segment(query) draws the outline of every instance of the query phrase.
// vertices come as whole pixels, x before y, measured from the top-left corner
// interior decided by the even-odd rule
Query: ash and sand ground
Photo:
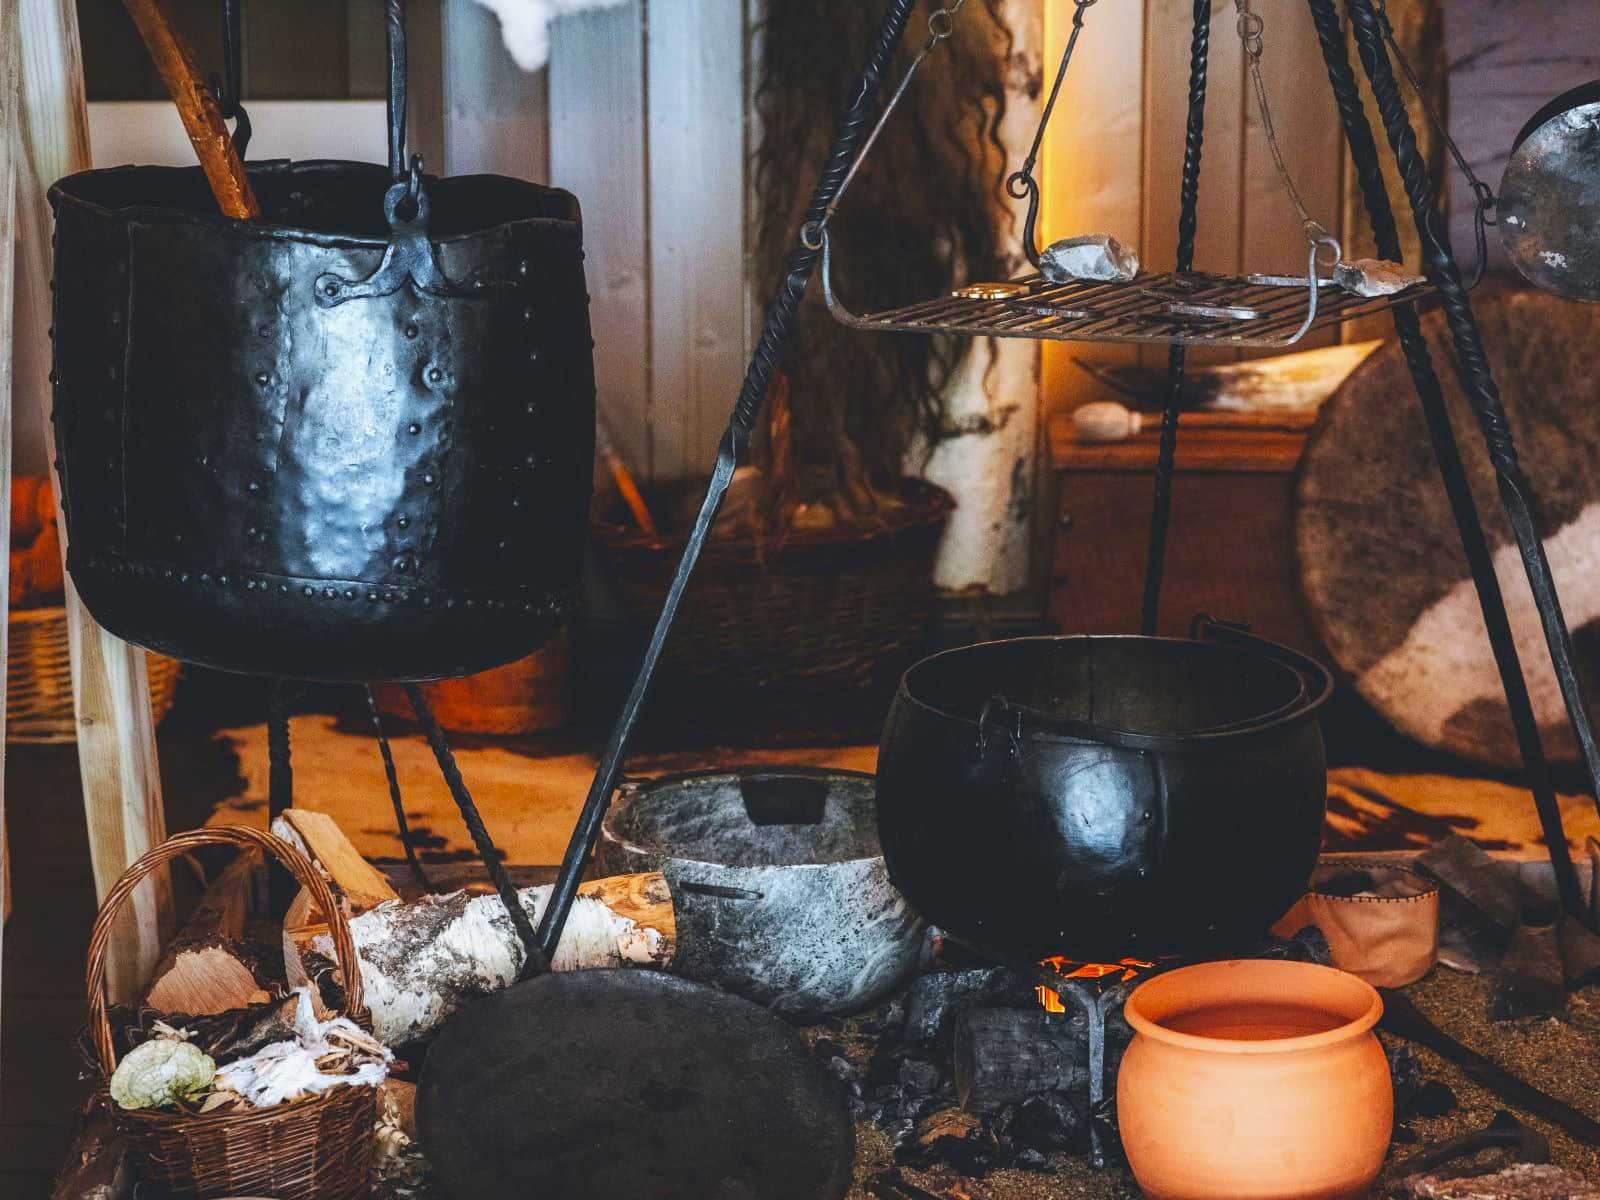
[[[1406,990],[1436,1025],[1547,1093],[1600,1121],[1600,987],[1570,996],[1567,1018],[1492,1024],[1485,1019],[1487,987],[1481,978],[1441,968]],[[1054,1155],[1051,1174],[1007,1168],[973,1179],[945,1166],[925,1171],[901,1167],[903,1178],[944,1200],[1138,1200],[1139,1191],[1126,1167],[1091,1168],[1085,1156]],[[1553,1162],[1600,1182],[1600,1150],[1580,1144],[1562,1130],[1514,1108],[1468,1079],[1454,1066],[1419,1047],[1425,1078],[1446,1082],[1456,1095],[1457,1108],[1445,1117],[1410,1119],[1416,1141],[1391,1147],[1390,1166],[1410,1156],[1427,1144],[1484,1127],[1500,1109],[1507,1109],[1549,1138]],[[890,1138],[867,1119],[858,1122],[854,1182],[846,1200],[878,1200],[866,1184],[894,1163]],[[383,1200],[445,1200],[415,1156],[405,1155],[415,1173],[407,1181],[392,1180],[374,1193]],[[824,1034],[864,1061],[873,1045],[846,1022],[843,1028],[804,1030],[809,1041]],[[1481,1160],[1491,1169],[1502,1161],[1496,1153]]]
[[[1521,1078],[1593,1118],[1600,1119],[1600,987],[1571,995],[1567,1018],[1492,1024],[1485,1019],[1487,991],[1483,979],[1442,968],[1405,990],[1436,1025]],[[937,1196],[968,1200],[1136,1200],[1141,1195],[1126,1167],[1091,1168],[1086,1157],[1058,1155],[1050,1160],[1056,1174],[1007,1169],[974,1180],[946,1167],[923,1171],[902,1167],[903,1177]],[[1426,1078],[1444,1081],[1454,1091],[1459,1106],[1441,1118],[1413,1118],[1409,1123],[1417,1141],[1392,1146],[1388,1165],[1404,1160],[1426,1145],[1486,1126],[1498,1110],[1506,1109],[1550,1139],[1551,1161],[1600,1182],[1600,1149],[1583,1145],[1560,1129],[1516,1109],[1465,1077],[1457,1067],[1418,1047]],[[847,1200],[876,1200],[866,1183],[893,1163],[890,1139],[868,1120],[857,1124],[856,1178]]]

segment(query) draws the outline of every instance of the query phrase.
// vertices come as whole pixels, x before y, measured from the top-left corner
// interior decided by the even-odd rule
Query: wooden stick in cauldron
[[[175,104],[222,214],[239,220],[259,220],[262,212],[215,97],[200,75],[193,54],[178,32],[166,0],[124,0],[125,6],[141,36]]]

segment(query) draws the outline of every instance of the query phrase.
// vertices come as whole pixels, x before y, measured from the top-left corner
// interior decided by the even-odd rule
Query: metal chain
[[[1238,15],[1237,30],[1247,57],[1264,133],[1279,177],[1285,191],[1298,214],[1311,251],[1310,262],[1316,264],[1319,249],[1326,247],[1333,251],[1335,263],[1342,259],[1342,248],[1339,242],[1323,224],[1311,216],[1288,168],[1278,141],[1269,98],[1261,67],[1264,27],[1264,20],[1250,8],[1250,0],[1234,0]]]
[[[807,250],[818,251],[822,249],[825,232],[841,201],[924,61],[940,44],[953,36],[956,28],[955,19],[968,0],[953,0],[947,5],[937,9],[927,18],[928,36],[911,63],[849,168],[838,190],[820,220],[809,222],[801,228],[800,241]]]
[[[1023,230],[1023,248],[1028,259],[1036,269],[1040,267],[1041,258],[1037,234],[1041,203],[1041,190],[1033,173],[1083,26],[1086,12],[1098,0],[1076,0],[1072,28],[1030,147],[1021,167],[1006,180],[1007,194],[1016,200],[1027,200],[1028,207]]]
[[[1025,199],[1037,186],[1033,173],[1058,98],[1070,65],[1074,50],[1083,26],[1086,11],[1099,0],[1076,0],[1071,33],[1058,66],[1057,72],[1028,153],[1020,169],[1012,174],[1006,181],[1007,192],[1015,199]]]
[[[1390,51],[1411,87],[1427,120],[1442,140],[1474,195],[1475,200],[1474,229],[1478,260],[1467,289],[1474,289],[1482,280],[1487,266],[1487,226],[1498,225],[1498,217],[1489,214],[1497,208],[1498,199],[1490,186],[1478,177],[1431,102],[1413,66],[1400,46],[1384,0],[1374,0],[1380,31]]]

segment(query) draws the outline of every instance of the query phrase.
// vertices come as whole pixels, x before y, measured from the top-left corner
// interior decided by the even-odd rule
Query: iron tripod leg
[[[548,956],[543,950],[537,933],[520,899],[454,758],[453,753],[419,686],[414,683],[405,683],[403,687],[413,711],[471,836],[477,852],[506,911],[507,916],[524,948],[525,956],[519,976],[525,978],[547,971],[555,947]]]
[[[291,680],[275,678],[269,683],[267,734],[269,766],[269,802],[268,823],[269,831],[275,820],[293,805],[293,783],[289,721]],[[298,892],[299,886],[284,866],[269,857],[268,868],[268,891],[275,910],[284,911]]]
[[[1171,508],[1171,495],[1181,398],[1185,374],[1186,348],[1176,343],[1169,350],[1167,394],[1163,412],[1147,558],[1140,633],[1150,637],[1156,633],[1164,568],[1164,560]],[[1193,266],[1197,228],[1197,206],[1203,144],[1212,0],[1194,0],[1189,101],[1181,182],[1181,198],[1176,271],[1189,272]]]
[[[1396,328],[1422,407],[1437,462],[1468,561],[1564,908],[1577,916],[1585,913],[1562,824],[1554,788],[1487,539],[1472,497],[1441,390],[1414,306],[1394,309]],[[1371,16],[1367,0],[1348,0],[1389,136],[1405,180],[1431,273],[1442,294],[1453,288],[1453,302],[1471,324],[1470,308],[1432,200],[1425,168],[1381,45],[1376,45],[1374,24],[1362,35],[1358,4]],[[1333,0],[1308,0],[1381,257],[1400,260],[1400,242],[1375,142],[1346,48],[1342,23]],[[1480,413],[1498,474],[1503,464],[1495,448],[1500,432],[1514,479],[1521,477],[1475,325],[1466,344],[1452,317],[1452,331],[1474,406]],[[1568,709],[1583,745],[1589,719],[1580,698],[1577,712]],[[1544,563],[1549,603],[1566,641],[1548,568]],[[1549,629],[1545,595],[1534,581],[1535,596]],[[1473,351],[1482,375],[1476,384],[1467,366]],[[1495,419],[1486,420],[1483,400],[1485,384]],[[1531,580],[1535,573],[1524,541],[1524,556]],[[1533,535],[1539,563],[1544,564],[1542,547]],[[1382,61],[1378,64],[1368,48],[1375,44]],[[1499,432],[1489,439],[1491,425]]]

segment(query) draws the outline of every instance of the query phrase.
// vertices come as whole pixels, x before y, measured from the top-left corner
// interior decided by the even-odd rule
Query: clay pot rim
[[[1163,973],[1139,985],[1124,1002],[1124,1017],[1137,1034],[1167,1045],[1212,1054],[1245,1055],[1281,1054],[1318,1049],[1366,1035],[1377,1023],[1384,1009],[1381,997],[1374,987],[1353,974],[1318,964],[1277,960],[1239,959],[1197,964]],[[1362,1005],[1359,1015],[1327,1031],[1293,1037],[1247,1041],[1203,1036],[1171,1030],[1145,1014],[1139,1005],[1142,993],[1146,1002],[1181,979],[1201,980],[1243,967],[1278,975],[1285,983],[1296,976],[1302,982],[1321,978],[1326,985],[1344,991],[1346,998]],[[1263,1000],[1276,999],[1280,993],[1263,992]],[[1327,1011],[1343,1016],[1343,1011],[1330,1004]]]

